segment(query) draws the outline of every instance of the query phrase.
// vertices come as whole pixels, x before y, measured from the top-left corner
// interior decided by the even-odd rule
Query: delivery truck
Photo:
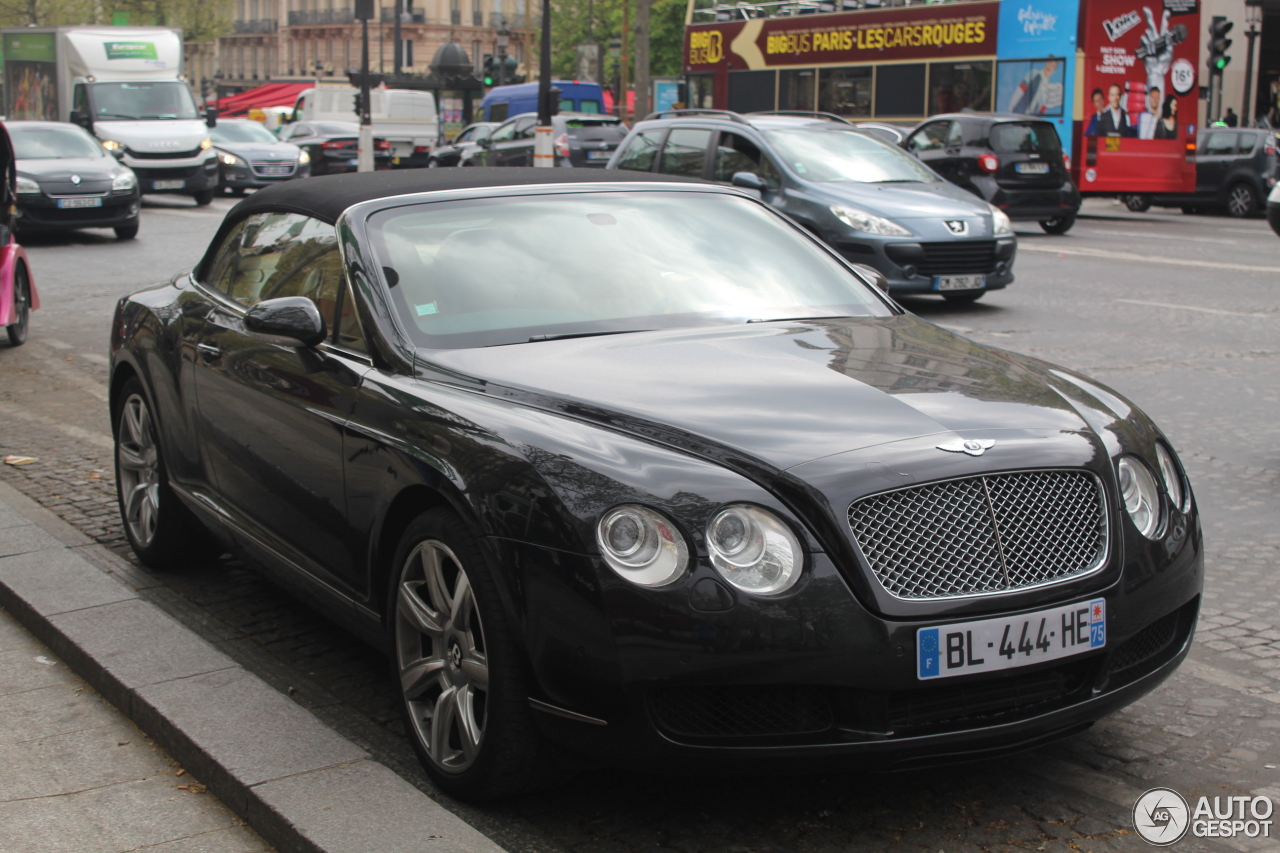
[[[439,126],[435,99],[432,93],[414,90],[393,89],[380,86],[370,90],[370,111],[373,136],[389,143],[393,167],[426,167],[431,149],[438,142]],[[360,122],[355,107],[358,90],[349,84],[321,82],[318,86],[304,90],[298,95],[292,117],[294,121],[331,121]]]
[[[218,184],[218,164],[208,131],[217,115],[200,111],[182,75],[183,46],[180,29],[161,27],[26,27],[0,29],[4,55],[5,113],[9,120],[71,121],[91,131],[103,145],[136,173],[143,193],[174,193],[192,196],[201,205],[211,202]]]

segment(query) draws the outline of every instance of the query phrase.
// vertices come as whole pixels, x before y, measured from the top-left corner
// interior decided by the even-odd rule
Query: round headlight
[[[674,524],[658,512],[636,505],[623,505],[610,510],[598,522],[596,534],[597,542],[605,562],[624,579],[641,586],[660,587],[677,580],[684,572],[688,563],[688,549],[684,539]]]
[[[1182,508],[1184,504],[1184,491],[1181,478],[1170,451],[1161,444],[1156,444],[1156,453],[1162,481],[1171,503],[1174,507]]]
[[[799,543],[789,527],[770,512],[750,505],[739,504],[726,507],[713,517],[707,527],[707,540],[713,566],[724,579],[743,592],[759,595],[779,593],[793,586],[800,576],[803,560]]]
[[[233,166],[240,162],[240,158],[232,154],[224,152],[220,152],[218,156],[222,163],[228,166]]]
[[[1155,539],[1161,520],[1159,497],[1155,481],[1145,464],[1132,457],[1123,457],[1118,461],[1117,466],[1121,496],[1127,511],[1140,533],[1146,538]]]

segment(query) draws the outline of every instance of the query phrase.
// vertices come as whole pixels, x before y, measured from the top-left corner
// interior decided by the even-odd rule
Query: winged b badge
[[[958,439],[937,445],[938,449],[949,452],[962,453],[976,457],[981,455],[995,444],[995,440],[983,439],[979,440],[973,439]]]

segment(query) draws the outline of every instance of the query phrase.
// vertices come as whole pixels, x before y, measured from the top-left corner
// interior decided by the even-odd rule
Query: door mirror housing
[[[77,110],[72,110],[69,115],[70,122],[90,131],[92,130],[92,119],[91,115]]]
[[[125,155],[125,151],[121,148],[115,148],[111,149],[109,153],[118,161],[123,162]]]
[[[854,263],[853,266],[856,267],[861,276],[872,284],[879,290],[887,295],[889,292],[889,285],[886,276],[879,270],[866,264]]]
[[[755,173],[742,171],[733,174],[731,180],[732,186],[762,192],[766,190],[767,186],[763,179]]]
[[[206,106],[205,113],[205,122],[208,127],[212,128],[217,125],[218,113],[218,109],[213,106]]]
[[[256,304],[248,310],[244,318],[244,328],[253,335],[267,342],[296,347],[315,347],[327,338],[326,324],[315,303],[306,297],[292,296],[265,300]]]

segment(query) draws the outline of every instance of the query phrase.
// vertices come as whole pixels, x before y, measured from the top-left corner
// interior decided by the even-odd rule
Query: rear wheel
[[[1072,214],[1039,221],[1039,224],[1046,233],[1058,235],[1063,234],[1070,230],[1073,226],[1076,220],[1076,216]]]
[[[942,293],[943,297],[947,302],[957,304],[965,304],[972,303],[980,299],[986,294],[985,290],[981,291],[959,292],[952,292]]]
[[[13,288],[13,316],[14,322],[6,327],[7,336],[11,346],[19,346],[25,343],[28,335],[31,297],[29,280],[25,265],[19,263],[15,265]]]
[[[401,686],[401,705],[413,747],[428,774],[444,791],[464,799],[487,801],[529,789],[548,764],[542,740],[531,717],[523,663],[498,597],[497,589],[476,539],[460,518],[447,509],[436,508],[421,515],[406,528],[395,557],[395,581],[390,602],[394,674]]]
[[[432,157],[428,159],[426,166],[428,168],[435,168],[439,167],[439,163],[435,157]]]
[[[196,206],[206,206],[210,204],[214,198],[215,192],[214,190],[206,190],[195,193],[193,196]]]
[[[181,561],[187,562],[220,553],[208,532],[170,488],[158,438],[158,430],[140,380],[136,376],[130,378],[121,390],[113,420],[115,427],[115,464],[118,502],[127,539],[141,562],[150,568],[165,568]]]
[[[1127,209],[1133,212],[1146,212],[1151,206],[1152,202],[1149,196],[1141,194],[1127,194],[1121,196],[1120,199]]]
[[[1237,218],[1244,218],[1254,215],[1258,208],[1258,195],[1252,186],[1243,182],[1234,184],[1229,190],[1227,198],[1227,210],[1230,215]]]

